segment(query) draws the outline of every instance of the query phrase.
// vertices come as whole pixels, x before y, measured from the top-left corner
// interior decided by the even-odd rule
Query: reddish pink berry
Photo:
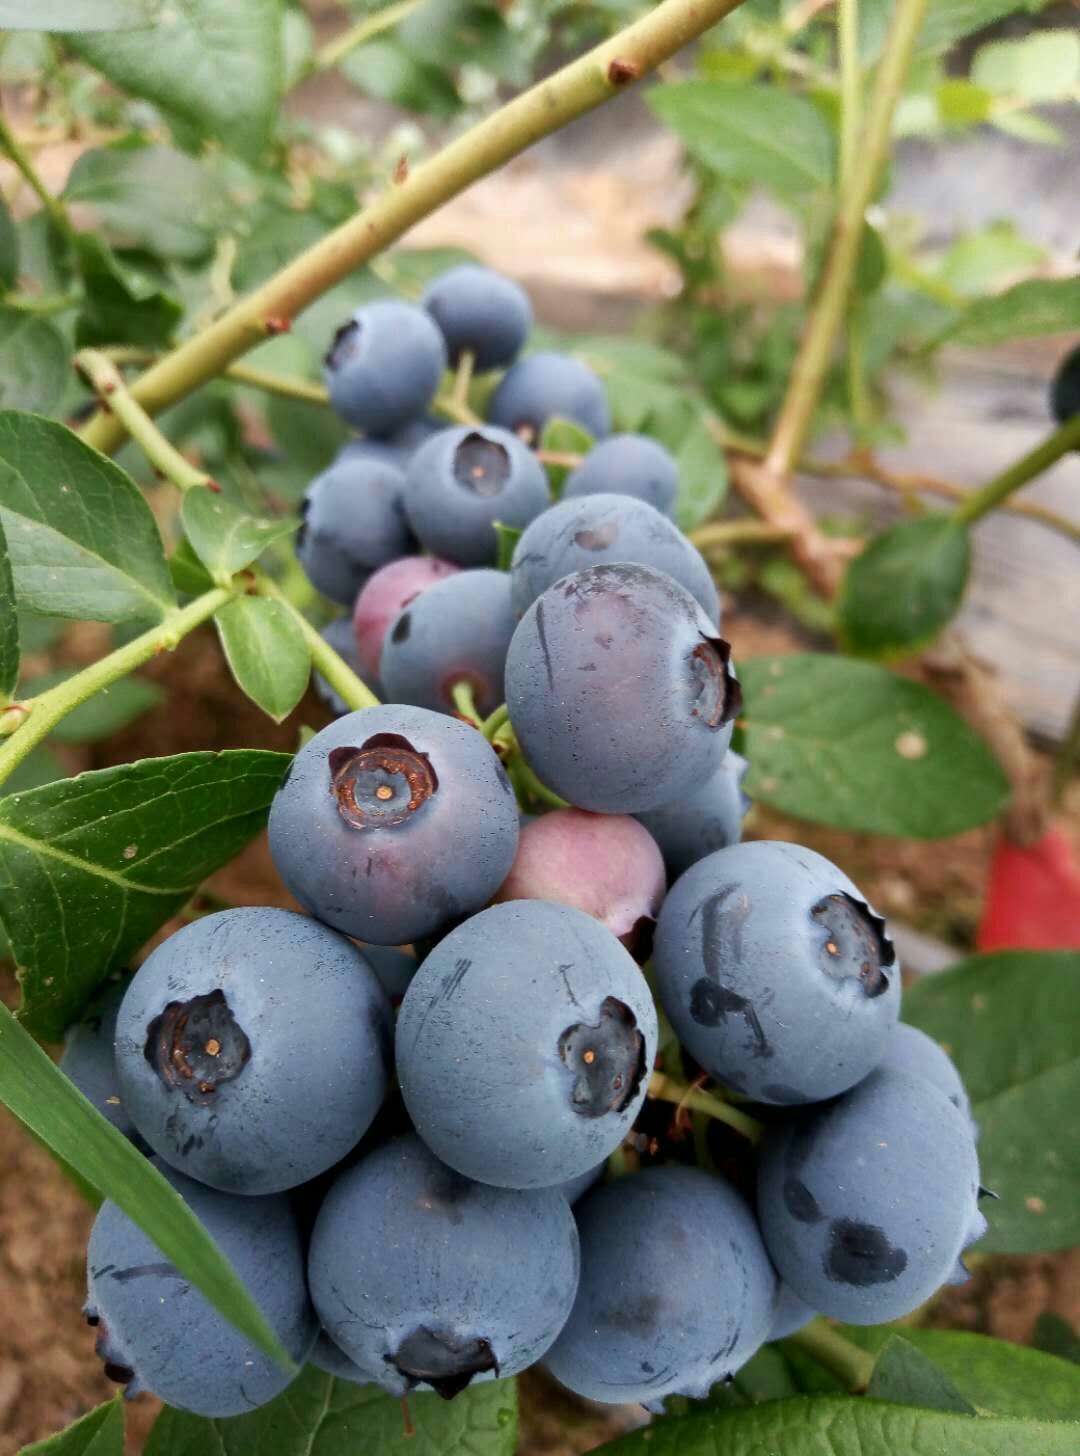
[[[402,609],[431,585],[459,570],[457,566],[439,558],[427,556],[406,556],[390,562],[373,573],[357,596],[354,609],[353,628],[362,667],[377,678],[382,647],[387,630]]]

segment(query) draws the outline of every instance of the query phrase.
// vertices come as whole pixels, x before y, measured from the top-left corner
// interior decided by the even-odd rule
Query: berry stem
[[[470,412],[468,402],[468,394],[472,379],[475,360],[475,356],[472,350],[463,350],[460,356],[452,390],[451,399],[457,409]]]
[[[284,375],[255,366],[234,362],[224,372],[225,377],[237,383],[247,385],[267,393],[321,405],[329,405],[329,391],[317,382]],[[120,366],[129,365],[143,366],[156,363],[161,355],[152,350],[123,345],[106,347],[96,351]]]
[[[688,533],[689,540],[701,551],[719,547],[723,548],[740,543],[774,543],[789,540],[792,534],[790,529],[753,518],[741,518],[710,523],[700,526]]]
[[[431,408],[436,412],[462,424],[478,426],[483,423],[479,416],[465,402],[457,402],[456,393],[438,395],[432,402]]]
[[[489,741],[493,741],[498,732],[509,720],[508,706],[504,703],[498,706],[481,725],[480,731]]]
[[[717,1120],[723,1121],[751,1142],[757,1144],[764,1133],[763,1125],[747,1114],[723,1101],[714,1094],[682,1084],[658,1072],[654,1072],[649,1079],[648,1096],[671,1103],[681,1108],[703,1113]]]
[[[393,28],[419,7],[425,0],[400,0],[400,3],[392,4],[363,19],[330,41],[318,51],[313,59],[309,72],[331,69],[340,63],[348,54],[376,36]]]
[[[472,684],[465,678],[454,683],[451,688],[451,697],[458,715],[477,729],[483,732],[484,722],[480,716],[476,706],[474,693]]]
[[[156,364],[133,385],[134,398],[152,415],[192,393],[351,273],[394,242],[419,221],[530,146],[623,90],[628,64],[636,77],[653,70],[736,8],[741,0],[663,0],[630,26],[547,77],[456,138],[300,256]],[[113,451],[124,438],[124,424],[114,413],[100,412],[85,426],[84,439],[101,451]]]
[[[954,521],[965,525],[973,523],[997,507],[1014,492],[1048,468],[1069,451],[1080,448],[1080,413],[1067,421],[1034,448],[984,486],[972,492],[952,513]]]
[[[875,1365],[875,1357],[862,1349],[837,1331],[822,1318],[817,1317],[801,1330],[790,1336],[786,1342],[797,1346],[840,1379],[852,1393],[860,1394],[865,1392]]]
[[[568,802],[546,787],[521,753],[520,746],[515,746],[515,765],[525,792],[534,799],[554,809],[569,808]]]
[[[0,150],[6,154],[41,202],[51,222],[73,248],[77,245],[77,234],[72,224],[65,206],[62,201],[48,190],[29,155],[0,113]]]

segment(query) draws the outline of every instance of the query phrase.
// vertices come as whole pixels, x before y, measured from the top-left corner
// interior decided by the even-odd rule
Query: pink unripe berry
[[[375,571],[358,594],[354,607],[353,628],[362,667],[377,678],[383,643],[388,629],[401,610],[431,585],[459,570],[457,566],[435,557],[425,556],[408,556],[392,561]]]
[[[538,899],[573,906],[598,919],[631,949],[651,937],[641,934],[657,916],[666,888],[665,868],[660,850],[647,830],[630,816],[599,814],[568,808],[549,812],[525,825],[521,833],[515,861],[495,900]]]

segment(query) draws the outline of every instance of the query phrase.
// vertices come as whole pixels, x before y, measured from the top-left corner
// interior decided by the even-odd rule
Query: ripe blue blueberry
[[[816,1317],[816,1312],[807,1305],[781,1280],[772,1324],[768,1336],[769,1342],[782,1340],[795,1333]]]
[[[351,616],[346,615],[335,619],[322,629],[320,635],[357,674],[378,698],[383,696],[380,684],[361,664]],[[318,671],[313,671],[312,681],[315,693],[337,718],[351,711],[344,700]]]
[[[897,1023],[888,1039],[880,1067],[909,1074],[927,1080],[940,1089],[975,1128],[968,1095],[957,1068],[941,1046],[919,1029],[904,1023]]]
[[[641,1106],[656,1049],[656,1017],[648,987],[634,961],[612,933],[581,911],[540,901],[516,901],[494,905],[455,929],[427,956],[407,990],[399,1015],[396,1040],[397,1068],[405,1104],[420,1136],[442,1160],[467,1176],[502,1187],[531,1188],[560,1184],[594,1167],[619,1145]]]
[[[610,1403],[639,1402],[660,1410],[665,1398],[676,1393],[704,1398],[713,1384],[739,1369],[769,1336],[778,1285],[752,1212],[740,1194],[715,1175],[694,1168],[668,1166],[648,1169],[591,1192],[576,1209],[581,1244],[582,1276],[570,1318],[545,1360],[546,1367],[563,1386],[589,1399]]]
[[[413,1135],[381,1146],[334,1181],[316,1220],[309,1255],[309,1284],[325,1330],[366,1379],[395,1394],[428,1388],[449,1399],[473,1382],[514,1375],[538,1360],[550,1346],[570,1312],[578,1280],[578,1237],[569,1205],[558,1189],[517,1191],[488,1187],[465,1178],[444,1165]]]
[[[1064,424],[1080,412],[1080,344],[1069,352],[1059,364],[1052,381],[1050,403],[1052,416],[1060,424]]]
[[[473,727],[445,715],[406,705],[389,705],[348,714],[318,733],[299,751],[270,809],[270,849],[276,867],[291,892],[317,918],[357,939],[398,946],[437,932],[485,904],[498,889],[513,862],[518,840],[517,806],[507,776],[490,744]]]
[[[575,1205],[602,1177],[606,1167],[606,1160],[577,1176],[557,1185],[558,1189],[566,1199],[571,1206]]]
[[[81,1021],[70,1027],[66,1033],[60,1067],[78,1089],[112,1125],[142,1150],[149,1151],[148,1146],[138,1133],[123,1104],[114,1049],[117,1016],[128,982],[126,978],[106,991]]]
[[[758,1207],[766,1247],[782,1279],[808,1306],[830,1317],[858,1324],[877,1324],[900,1318],[918,1307],[945,1282],[966,1278],[961,1251],[983,1234],[987,1224],[977,1208],[980,1170],[968,1121],[939,1089],[921,1078],[879,1068],[841,1098],[800,1111],[768,1131],[759,1166]]]
[[[899,1013],[900,971],[883,919],[866,903],[853,883],[825,858],[795,844],[755,840],[718,850],[688,869],[669,892],[660,913],[653,947],[658,995],[682,1045],[710,1075],[753,1100],[779,1104],[813,1103],[839,1094],[866,1076],[882,1059]]]
[[[506,665],[506,699],[515,732],[530,764],[548,786],[579,808],[608,813],[636,813],[688,794],[715,769],[728,745],[742,697],[730,666],[729,649],[691,594],[665,573],[633,563],[594,566],[562,579],[534,602],[515,631]]]
[[[392,1004],[398,1004],[403,996],[417,969],[418,963],[415,955],[396,947],[365,944],[361,948],[364,956],[374,971],[384,991]]]
[[[568,477],[562,495],[567,499],[591,495],[600,492],[641,499],[667,517],[673,517],[678,486],[678,468],[674,459],[664,447],[650,437],[628,433],[613,435],[595,445]]]
[[[547,422],[555,416],[581,425],[595,440],[607,436],[611,428],[610,410],[602,382],[596,374],[584,364],[568,355],[541,351],[520,359],[506,372],[489,402],[487,419],[516,435],[528,445],[537,445]]]
[[[109,1378],[125,1385],[127,1397],[147,1391],[177,1408],[212,1419],[246,1414],[281,1394],[293,1377],[240,1333],[168,1262],[155,1244],[113,1202],[106,1201],[96,1215],[87,1250],[88,1298],[84,1314],[97,1331],[95,1347]],[[303,1244],[296,1220],[286,1196],[239,1198],[209,1188],[158,1162],[159,1170],[201,1221],[244,1282],[286,1351],[299,1364],[308,1357],[319,1329],[306,1289]]]
[[[360,307],[336,332],[324,362],[324,376],[334,410],[352,426],[372,436],[390,436],[425,412],[435,395],[447,361],[443,337],[426,310],[398,300],[378,300]]]
[[[419,448],[409,463],[403,501],[410,525],[425,548],[437,556],[464,566],[492,565],[497,559],[498,540],[494,522],[521,529],[550,505],[550,489],[546,474],[534,456],[514,435],[491,425],[462,426],[440,432]]]
[[[709,570],[701,555],[675,525],[646,502],[608,493],[593,493],[575,500],[564,500],[539,516],[528,526],[515,546],[510,572],[514,611],[519,617],[543,593],[564,576],[595,565],[618,562],[633,562],[667,573],[693,596],[713,625],[718,626],[720,619],[719,598]]]
[[[642,812],[635,816],[653,836],[663,855],[669,879],[673,883],[684,871],[707,855],[741,841],[742,821],[751,803],[740,787],[749,765],[743,757],[729,749],[712,775],[682,797],[660,807]]]
[[[425,291],[421,302],[437,323],[446,343],[450,364],[455,367],[464,351],[472,352],[474,371],[479,372],[510,365],[520,351],[532,326],[533,313],[529,297],[520,286],[505,276],[480,266],[463,264],[438,277]]]
[[[404,476],[394,465],[353,453],[346,447],[332,465],[311,483],[301,504],[301,525],[296,537],[296,552],[301,565],[313,586],[332,600],[351,607],[361,587],[375,569],[416,549],[403,509]]]
[[[183,927],[148,956],[128,987],[117,1020],[116,1053],[123,1100],[139,1132],[161,1157],[193,1178],[231,1193],[266,1194],[295,1187],[331,1167],[355,1146],[379,1109],[389,1080],[390,1007],[373,971],[353,944],[314,920],[283,909],[251,907],[218,912]]]
[[[445,577],[420,593],[396,616],[385,636],[380,659],[380,674],[387,699],[454,714],[452,687],[463,681],[471,686],[478,711],[485,717],[505,700],[504,677],[506,657],[516,624],[507,574],[491,569],[473,569]]]
[[[318,1338],[309,1357],[309,1364],[321,1371],[338,1379],[346,1380],[359,1385],[365,1385],[369,1383],[368,1377],[334,1342],[324,1330],[320,1330]]]

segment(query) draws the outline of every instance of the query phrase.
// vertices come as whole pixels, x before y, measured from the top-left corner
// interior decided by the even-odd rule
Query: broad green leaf
[[[152,29],[106,36],[80,35],[71,41],[82,57],[122,90],[150,101],[209,139],[250,160],[258,160],[267,145],[280,100],[283,77],[282,14],[281,0],[185,0],[157,6]]]
[[[1057,29],[1041,31],[1018,40],[989,42],[978,49],[972,64],[972,80],[987,91],[1021,98],[1029,102],[1065,101],[1071,98],[1080,84],[1080,37],[1072,30]]]
[[[844,1327],[842,1331],[846,1337],[872,1353],[884,1349],[898,1334],[938,1368],[961,1396],[981,1413],[1018,1417],[1080,1421],[1080,1373],[1056,1352],[1049,1354],[983,1335],[964,1332],[908,1327]]]
[[[20,608],[44,615],[113,622],[159,620],[176,604],[157,527],[148,504],[130,478],[110,460],[88,446],[62,424],[31,414],[0,410],[0,520],[6,533]]]
[[[130,259],[122,262],[99,236],[82,232],[77,239],[78,264],[85,288],[85,297],[77,319],[75,338],[78,346],[127,344],[135,346],[158,347],[168,344],[184,310],[178,298],[163,289],[160,279],[132,266]]]
[[[1037,1319],[1033,1339],[1033,1344],[1037,1350],[1059,1357],[1074,1365],[1080,1365],[1080,1336],[1067,1321],[1056,1315],[1044,1311]]]
[[[9,209],[5,200],[0,196],[0,290],[12,289],[18,275],[19,251],[18,235]]]
[[[744,750],[751,763],[746,789],[749,795],[796,817],[853,831],[925,838],[946,837],[995,818],[1008,798],[1008,781],[983,742],[949,706],[922,685],[900,678],[881,666],[829,654],[799,654],[755,659],[739,664],[745,702]]]
[[[213,588],[214,582],[197,556],[187,538],[183,536],[169,559],[169,568],[171,580],[178,591],[193,596],[199,595]]]
[[[380,37],[361,46],[347,55],[341,63],[341,68],[350,81],[366,95],[407,109],[440,117],[449,117],[459,110],[462,104],[450,72],[438,61],[417,56],[391,37]]]
[[[529,72],[526,47],[522,43],[520,28],[507,26],[499,7],[483,0],[427,0],[424,4],[404,19],[396,31],[396,37],[411,54],[424,58],[437,57],[444,68],[472,65],[521,86],[528,84]]]
[[[988,1213],[991,1228],[978,1247],[993,1252],[1023,1253],[1059,1249],[1080,1243],[1080,1125],[1067,1112],[1080,1098],[1080,1047],[1075,1030],[1080,1021],[1080,953],[1008,951],[973,957],[937,976],[921,979],[905,997],[905,1017],[946,1046],[963,1076],[980,1130],[979,1152],[982,1182],[1000,1196]]]
[[[646,98],[659,119],[674,130],[691,155],[729,180],[767,186],[784,198],[797,197],[832,186],[835,168],[834,137],[820,110],[805,97],[766,84],[692,80],[651,88]]]
[[[680,1418],[663,1419],[600,1448],[607,1456],[892,1456],[907,1455],[939,1456],[1075,1456],[1077,1433],[1074,1424],[992,1417],[979,1418],[905,1407],[865,1398],[855,1400],[849,1396],[817,1396],[774,1401],[737,1411],[695,1414]]]
[[[271,801],[290,759],[287,755],[253,750],[227,750],[145,760],[92,772],[0,799],[0,913],[14,947],[23,993],[20,1017],[35,1035],[56,1040],[80,1014],[105,975],[128,960],[189,898],[203,880],[230,860],[264,825]]]
[[[207,1420],[166,1407],[158,1418],[146,1444],[144,1456],[377,1456],[512,1456],[516,1449],[518,1418],[516,1389],[514,1380],[489,1381],[466,1389],[449,1402],[429,1393],[410,1394],[407,1407],[416,1434],[407,1434],[401,1402],[371,1386],[360,1386],[331,1377],[309,1366],[281,1396],[250,1415],[221,1420]]]
[[[977,231],[962,236],[946,250],[935,271],[938,278],[956,292],[971,297],[982,295],[995,288],[1003,277],[1014,276],[1032,269],[1046,260],[1046,250],[1022,236],[1012,221],[996,221]]]
[[[19,678],[20,650],[18,616],[16,608],[14,580],[3,527],[0,522],[0,706],[10,701]]]
[[[214,618],[229,666],[237,683],[246,694],[276,722],[282,722],[303,696],[310,676],[310,650],[302,630],[286,603],[263,597],[242,596],[219,609]]]
[[[715,513],[726,496],[728,485],[726,458],[710,428],[708,417],[702,412],[698,412],[675,453],[679,476],[678,490],[675,507],[677,524],[684,531],[689,531]]]
[[[57,725],[50,736],[54,741],[73,744],[98,741],[119,731],[165,698],[162,689],[145,678],[132,676],[123,678],[78,706]],[[26,697],[39,695],[73,675],[70,669],[49,674],[25,685],[23,693]]]
[[[97,1407],[65,1429],[45,1439],[23,1448],[18,1456],[124,1456],[124,1420],[122,1400],[118,1397]]]
[[[961,38],[982,30],[1005,16],[1022,9],[1035,8],[1024,0],[934,0],[928,6],[917,44],[920,51],[944,52]]]
[[[935,513],[892,525],[870,541],[846,569],[837,604],[839,636],[845,649],[857,655],[887,659],[908,656],[932,642],[957,612],[969,577],[971,551],[968,530],[945,514]]]
[[[0,406],[6,409],[23,409],[49,413],[58,411],[70,373],[70,351],[63,335],[52,320],[0,305]]]
[[[1013,340],[1080,330],[1080,276],[1052,279],[1032,279],[1018,284],[1000,294],[979,299],[971,305],[945,336],[952,342],[972,346],[990,346]]]
[[[595,442],[589,432],[575,422],[559,417],[553,417],[546,424],[541,434],[539,445],[541,451],[558,454],[586,456]],[[557,502],[561,497],[566,479],[574,467],[570,465],[557,463],[545,463],[553,497]]]
[[[151,24],[161,4],[161,0],[0,0],[0,27],[38,31],[54,31],[67,32],[81,30],[115,31]]]
[[[284,12],[282,37],[283,53],[283,87],[286,92],[300,82],[307,73],[315,51],[315,37],[314,28],[308,16],[299,9],[288,6]]]
[[[251,516],[222,496],[204,487],[195,487],[184,494],[181,511],[182,521],[189,543],[214,577],[229,577],[255,560],[272,541],[294,533],[299,523],[293,518],[259,518]]]
[[[935,1363],[931,1357],[899,1334],[894,1334],[885,1343],[875,1364],[866,1392],[869,1398],[928,1409],[971,1415],[975,1413],[975,1407],[959,1393],[949,1378]]]
[[[493,523],[497,539],[497,552],[496,569],[503,571],[509,571],[515,547],[523,532],[521,528],[512,527],[498,521]]]
[[[92,207],[114,243],[144,247],[161,257],[190,262],[201,260],[211,248],[216,230],[228,223],[225,201],[209,170],[188,156],[168,146],[126,143],[84,152],[73,166],[63,193],[67,203]]]
[[[190,1280],[223,1315],[267,1353],[287,1364],[288,1359],[241,1280],[185,1203],[150,1161],[84,1097],[6,1007],[0,1004],[0,1099],[54,1154],[138,1224],[186,1279]]]

